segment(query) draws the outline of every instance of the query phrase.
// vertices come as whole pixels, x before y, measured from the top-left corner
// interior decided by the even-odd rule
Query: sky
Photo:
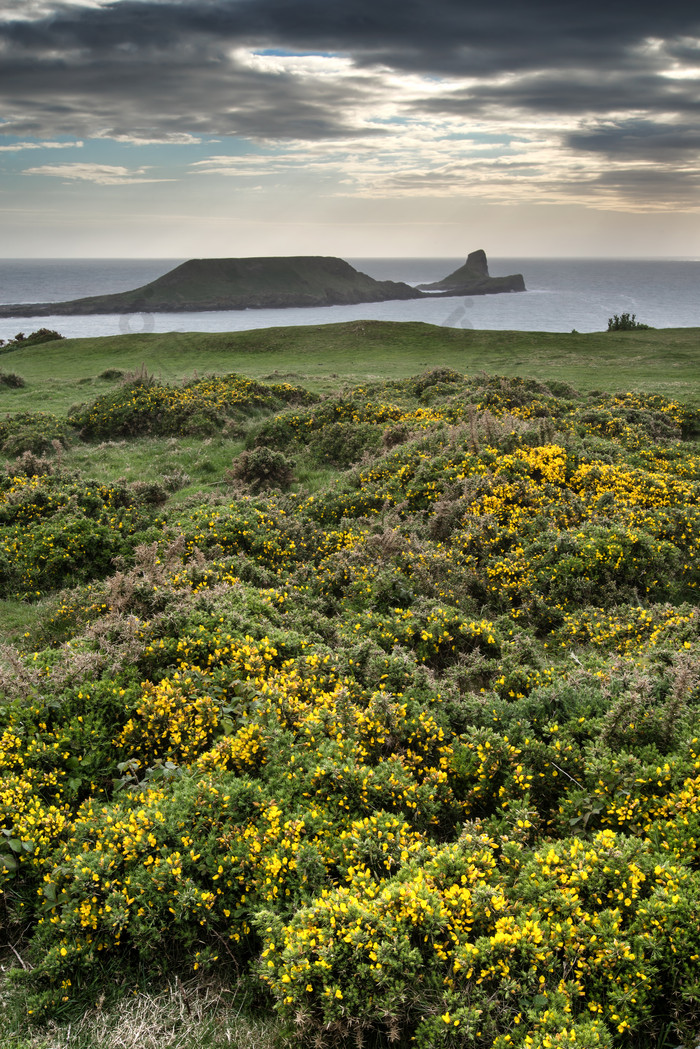
[[[700,5],[677,0],[589,0],[585,5],[546,0],[117,0],[0,0],[0,257],[169,258],[309,254],[349,257],[462,257],[478,247],[495,257],[700,257]]]

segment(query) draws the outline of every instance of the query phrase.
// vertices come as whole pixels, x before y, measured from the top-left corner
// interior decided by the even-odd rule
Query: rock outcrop
[[[452,296],[463,295],[478,295],[525,291],[524,279],[521,274],[499,277],[490,277],[485,252],[480,249],[469,254],[464,265],[441,280],[433,283],[417,285],[420,290]]]

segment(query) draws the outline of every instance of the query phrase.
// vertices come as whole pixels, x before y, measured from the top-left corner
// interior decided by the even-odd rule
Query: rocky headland
[[[274,257],[189,260],[148,284],[130,291],[59,302],[0,306],[0,316],[28,316],[152,312],[182,312],[297,307],[313,307],[420,298],[422,293],[402,282],[378,281],[358,271],[338,257]]]
[[[402,282],[375,279],[357,270],[340,258],[314,256],[207,259],[189,260],[153,281],[134,290],[57,302],[0,304],[0,317],[16,317],[153,312],[188,312],[275,308],[321,307],[445,296],[485,294],[525,290],[522,275],[494,278],[489,276],[485,253],[481,250],[470,253],[465,265],[441,281],[416,288]]]

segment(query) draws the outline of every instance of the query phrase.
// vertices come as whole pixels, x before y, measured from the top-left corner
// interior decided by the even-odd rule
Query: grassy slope
[[[0,412],[6,413],[40,405],[46,410],[62,412],[77,399],[91,399],[109,387],[98,375],[108,368],[134,369],[142,364],[168,382],[191,374],[241,372],[257,378],[268,376],[305,378],[318,390],[336,388],[339,377],[355,383],[371,377],[402,378],[435,366],[448,366],[465,373],[483,372],[565,380],[582,389],[647,390],[694,404],[700,403],[700,331],[693,328],[667,329],[634,332],[578,334],[450,329],[417,322],[352,321],[340,324],[265,329],[234,333],[192,333],[140,334],[60,341],[0,356],[0,371],[19,373],[28,384],[18,391],[0,386]]]

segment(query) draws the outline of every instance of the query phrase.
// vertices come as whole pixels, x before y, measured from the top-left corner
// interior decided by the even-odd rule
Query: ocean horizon
[[[489,271],[493,277],[522,272],[527,290],[522,293],[385,302],[315,308],[184,312],[0,318],[0,338],[7,340],[40,327],[54,328],[67,337],[94,337],[134,332],[203,331],[238,331],[281,326],[312,325],[356,320],[417,321],[464,329],[587,332],[606,330],[610,316],[626,312],[652,327],[700,327],[700,258],[631,259],[557,258],[517,258],[489,257]],[[58,302],[80,297],[128,290],[149,283],[186,259],[12,259],[0,260],[0,303]],[[347,258],[351,265],[377,279],[390,279],[416,284],[440,279],[462,264],[465,257],[446,258]]]

